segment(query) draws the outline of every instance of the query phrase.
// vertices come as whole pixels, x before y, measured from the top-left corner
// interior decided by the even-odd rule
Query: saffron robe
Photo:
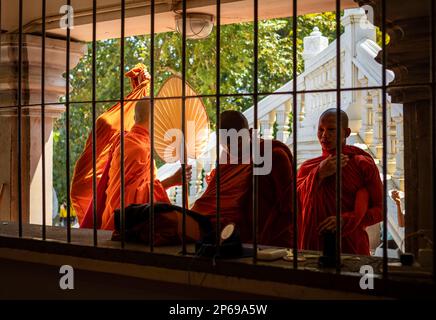
[[[257,176],[259,189],[258,196],[258,244],[288,247],[292,247],[292,184],[293,178],[292,155],[288,147],[279,141],[272,140],[272,168],[270,174]],[[220,222],[222,227],[229,223],[234,223],[239,227],[242,241],[249,244],[252,240],[252,216],[253,212],[252,205],[252,187],[253,177],[251,164],[220,164]],[[212,223],[216,225],[216,172],[214,169],[207,179],[208,186],[204,193],[195,203],[191,210],[210,217]],[[263,139],[259,147],[263,148]]]
[[[93,148],[92,143],[92,134],[90,133],[87,139],[84,150],[76,163],[72,179],[71,190],[70,194],[72,206],[76,213],[80,224],[82,225],[87,212],[92,206],[92,188],[93,166],[92,152]],[[120,127],[120,102],[112,107],[97,118],[96,123],[96,177],[97,185],[100,186],[100,179],[104,178],[103,174],[108,165],[114,146],[119,143]],[[144,65],[140,64],[125,74],[130,80],[133,90],[126,98],[126,100],[143,98],[147,94],[150,77],[146,71]],[[134,124],[134,112],[136,101],[128,101],[124,103],[124,127],[128,132]],[[89,221],[84,224],[88,226],[93,225],[92,215]],[[100,207],[102,204],[98,201],[97,206],[98,212],[105,209]],[[99,197],[101,200],[101,193],[98,189]]]
[[[342,249],[343,253],[369,255],[370,251],[368,235],[365,228],[382,221],[382,184],[377,166],[370,155],[357,147],[344,145],[342,153],[349,156],[349,160],[346,166],[342,168],[342,200],[341,204],[342,214]],[[319,164],[330,155],[324,150],[322,156],[304,162],[298,172],[297,179],[297,187],[299,203],[299,249],[322,250],[323,246],[318,230],[318,225],[328,217],[336,215],[336,185],[335,174],[320,181],[318,176]],[[358,191],[363,188],[369,193],[369,197],[363,193],[356,198]]]
[[[150,143],[148,130],[140,125],[134,125],[129,133],[125,135],[124,154],[125,203],[125,207],[131,204],[144,204],[149,202],[150,189]],[[105,208],[102,215],[102,220],[101,229],[114,230],[114,223],[113,219],[115,209],[120,208],[120,187],[121,183],[120,174],[121,170],[120,166],[121,152],[119,144],[114,150],[110,166],[106,191],[106,199]],[[155,175],[154,180],[154,198],[155,202],[162,202],[171,203],[165,190],[160,181],[156,179],[157,168],[155,167],[154,171]],[[177,228],[177,220],[174,225]]]

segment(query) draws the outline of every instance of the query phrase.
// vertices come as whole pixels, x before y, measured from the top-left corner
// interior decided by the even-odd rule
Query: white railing
[[[381,90],[368,90],[364,88],[379,86],[382,84],[382,66],[374,59],[381,49],[376,42],[375,29],[368,21],[362,8],[346,10],[341,20],[345,32],[341,35],[341,88],[359,88],[359,90],[346,90],[341,92],[341,107],[348,114],[353,135],[350,141],[370,151],[377,162],[381,163],[383,147],[382,140],[382,117]],[[328,41],[316,28],[309,37],[304,39],[304,47],[305,71],[297,77],[297,91],[305,91],[336,89],[336,40],[328,46]],[[298,94],[297,99],[297,137],[298,145],[297,160],[300,165],[304,160],[320,155],[320,149],[316,134],[319,115],[328,108],[336,107],[336,91]],[[262,137],[277,139],[292,147],[292,135],[289,118],[292,108],[292,94],[273,94],[258,102],[258,124]],[[396,188],[404,191],[404,162],[403,117],[402,104],[391,104],[389,95],[387,101],[388,131],[387,146],[389,189]],[[199,196],[206,186],[203,177],[213,169],[209,162],[193,161],[194,165],[192,178],[189,189],[191,201]],[[209,145],[205,152],[208,159],[215,160],[215,134],[212,133]],[[158,170],[158,177],[161,178],[175,171],[178,165],[165,165]],[[169,191],[172,200],[181,203],[181,188],[174,188]],[[254,110],[252,106],[244,112],[249,122],[250,127],[253,127]],[[291,80],[276,91],[276,93],[292,91],[293,81]],[[390,226],[396,235],[400,233],[392,220],[396,213],[390,212]],[[393,81],[393,72],[387,71],[387,82]],[[273,138],[273,126],[277,125],[277,130]]]

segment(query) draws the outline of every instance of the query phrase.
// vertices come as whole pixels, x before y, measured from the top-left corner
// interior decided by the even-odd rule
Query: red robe
[[[293,176],[292,163],[293,159],[289,148],[281,142],[273,140],[272,145],[272,169],[269,175],[258,175],[258,244],[288,247],[292,247],[292,186]],[[235,223],[240,229],[242,242],[248,243],[252,241],[252,164],[220,164],[220,210],[222,227],[229,223]],[[204,193],[195,203],[192,210],[210,217],[213,224],[216,224],[216,173],[214,169],[209,176],[207,189]]]
[[[342,251],[345,253],[369,255],[369,239],[365,228],[382,221],[382,184],[377,167],[369,154],[357,147],[345,145],[342,152],[350,157],[347,165],[342,168],[342,201],[341,205],[342,213]],[[317,229],[320,223],[330,216],[336,215],[336,194],[335,190],[336,186],[335,175],[330,176],[319,182],[318,173],[320,162],[327,158],[329,153],[324,151],[322,156],[304,162],[298,172],[297,183],[300,216],[299,221],[299,249],[322,250],[322,240]],[[369,200],[365,193],[356,197],[358,191],[364,187],[369,194]]]
[[[235,223],[240,229],[242,225],[244,213],[248,211],[250,207],[250,198],[249,193],[251,182],[251,173],[252,169],[250,164],[220,164],[220,215],[221,217],[220,222],[222,227],[230,223]],[[214,169],[207,178],[208,185],[205,191],[199,199],[197,199],[191,209],[196,212],[209,217],[213,225],[216,225],[216,170]],[[240,232],[244,235],[244,230]]]

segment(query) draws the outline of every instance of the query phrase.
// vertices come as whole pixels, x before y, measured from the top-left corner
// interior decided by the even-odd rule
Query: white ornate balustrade
[[[374,60],[381,48],[377,45],[375,29],[368,21],[362,9],[346,9],[341,20],[345,32],[341,35],[341,88],[359,88],[359,90],[346,90],[341,92],[341,107],[349,116],[352,135],[348,141],[349,144],[354,144],[370,152],[381,170],[383,152],[382,135],[382,91],[365,88],[382,86],[382,66]],[[298,91],[333,90],[328,92],[312,92],[298,94],[297,99],[297,161],[298,165],[310,158],[319,156],[321,151],[317,138],[317,127],[319,115],[328,108],[336,108],[336,48],[336,40],[329,45],[327,40],[316,27],[311,36],[304,38],[304,54],[305,70],[296,78]],[[292,109],[292,94],[275,94],[262,99],[258,105],[258,124],[262,138],[275,138],[289,145],[292,151],[291,113]],[[387,95],[387,143],[386,147],[388,182],[388,190],[395,189],[404,190],[404,162],[403,113],[401,104],[393,104]],[[193,174],[189,189],[191,202],[195,200],[206,187],[204,176],[212,170],[215,157],[215,144],[214,133],[212,133],[209,147],[206,151],[206,157],[210,162],[194,161]],[[403,234],[396,225],[396,214],[394,204],[389,200],[389,228],[395,240],[400,246]],[[175,170],[177,166],[166,164],[158,170],[158,177],[163,178]],[[172,200],[181,203],[181,188],[174,188],[169,191]],[[290,81],[277,90],[276,93],[292,91],[294,81]],[[249,121],[249,126],[253,128],[253,106],[243,113]],[[393,73],[387,70],[387,82],[393,81]],[[276,126],[276,132],[272,129]]]

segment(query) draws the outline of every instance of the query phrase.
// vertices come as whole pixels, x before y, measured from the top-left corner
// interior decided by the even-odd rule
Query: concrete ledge
[[[188,255],[180,255],[180,246],[158,247],[152,253],[146,245],[127,243],[123,250],[118,242],[109,241],[111,232],[98,230],[98,247],[94,247],[92,240],[92,229],[72,229],[72,243],[65,243],[65,228],[47,227],[47,241],[40,240],[41,225],[24,225],[24,238],[16,238],[17,225],[10,223],[6,225],[0,224],[0,258],[30,263],[36,263],[55,266],[69,264],[79,269],[95,272],[107,273],[159,282],[221,290],[237,293],[268,296],[278,298],[301,299],[369,299],[387,297],[427,297],[434,294],[434,287],[431,283],[431,275],[423,269],[421,273],[403,268],[401,274],[391,275],[390,281],[384,281],[379,275],[375,275],[374,290],[362,290],[359,285],[361,275],[359,271],[361,265],[371,265],[378,274],[381,259],[372,257],[358,257],[344,256],[342,272],[338,274],[334,269],[318,269],[316,259],[307,259],[305,263],[300,263],[297,270],[293,269],[292,263],[282,260],[254,263],[252,258],[228,259],[218,259],[214,261],[208,258],[193,257],[193,245],[188,245]]]

